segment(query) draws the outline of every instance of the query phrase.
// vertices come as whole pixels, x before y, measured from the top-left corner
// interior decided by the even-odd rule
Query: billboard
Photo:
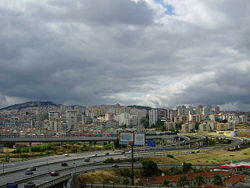
[[[143,133],[136,133],[132,131],[127,131],[123,132],[120,132],[119,135],[119,144],[122,145],[136,145],[138,146],[145,145],[145,134]]]
[[[135,138],[134,143],[134,145],[139,145],[137,146],[141,145],[139,146],[144,145],[145,145],[145,134],[143,133],[135,133],[134,138]]]
[[[134,132],[120,132],[119,137],[119,144],[122,145],[133,145],[134,143]]]

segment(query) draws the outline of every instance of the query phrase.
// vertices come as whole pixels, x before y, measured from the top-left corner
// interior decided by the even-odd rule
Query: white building
[[[166,119],[168,118],[167,115],[168,114],[167,109],[163,109],[158,108],[154,109],[151,109],[149,112],[149,127],[151,127],[154,123],[155,125],[157,121],[163,119],[167,120]]]

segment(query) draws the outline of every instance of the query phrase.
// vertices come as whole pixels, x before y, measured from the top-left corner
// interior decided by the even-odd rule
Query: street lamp
[[[74,167],[75,174],[76,174],[76,170],[77,164],[75,163],[73,163]]]
[[[2,168],[3,171],[3,175],[5,173],[4,170],[4,162],[2,163],[3,169]]]

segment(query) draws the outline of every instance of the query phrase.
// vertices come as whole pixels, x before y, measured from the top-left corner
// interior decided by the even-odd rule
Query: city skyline
[[[218,105],[225,110],[236,110],[249,111],[250,107],[250,75],[250,47],[249,43],[250,21],[248,14],[250,10],[250,2],[242,0],[215,1],[184,0],[180,1],[168,0],[108,0],[104,1],[90,0],[79,1],[53,0],[40,1],[28,0],[10,0],[6,2],[0,2],[0,20],[2,27],[0,34],[0,108],[28,101],[51,101],[67,105],[71,104],[94,105],[119,103],[123,105],[140,105],[153,107],[172,108],[180,104],[193,105]]]

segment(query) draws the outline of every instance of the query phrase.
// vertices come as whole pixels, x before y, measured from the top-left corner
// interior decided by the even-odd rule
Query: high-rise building
[[[159,120],[163,120],[161,119],[167,120],[168,118],[168,116],[167,109],[155,108],[156,109],[151,109],[149,112],[149,127],[153,127],[151,126],[157,123],[156,122]]]

